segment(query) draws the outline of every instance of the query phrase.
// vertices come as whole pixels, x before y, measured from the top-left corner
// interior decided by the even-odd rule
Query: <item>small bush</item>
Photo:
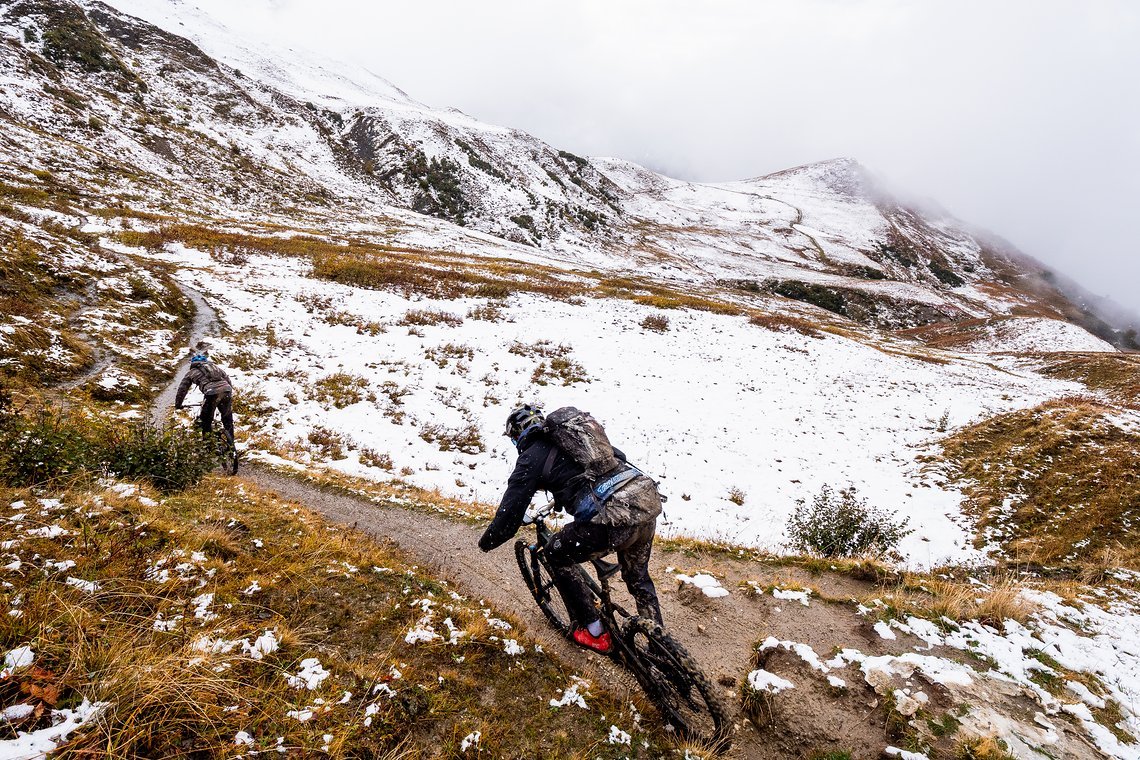
[[[584,367],[572,359],[555,357],[548,362],[540,362],[532,374],[531,381],[535,384],[544,386],[558,380],[563,386],[568,386],[580,382],[590,383],[589,378]]]
[[[739,506],[744,505],[746,498],[746,493],[738,487],[733,487],[729,489],[727,497],[729,501]]]
[[[29,413],[15,411],[5,399],[0,399],[0,469],[4,483],[19,487],[37,485],[89,472],[108,472],[127,479],[148,481],[161,491],[168,493],[182,490],[199,482],[216,464],[216,453],[195,429],[174,425],[156,426],[146,418],[128,422],[110,422],[45,407]]]
[[[503,320],[504,316],[502,306],[496,303],[491,302],[484,305],[476,306],[469,310],[467,317],[470,319],[493,322],[499,322]]]
[[[385,470],[392,470],[394,465],[391,456],[385,453],[378,452],[368,447],[365,447],[360,450],[359,457],[361,464],[369,467],[373,467]]]
[[[362,401],[366,398],[369,382],[367,378],[349,373],[343,372],[337,372],[320,379],[315,382],[312,388],[312,397],[321,404],[330,404],[338,409],[342,409]]]
[[[25,416],[12,409],[8,398],[0,399],[0,470],[5,483],[15,486],[30,486],[74,475],[98,465],[99,451],[91,431],[74,418],[45,407]]]
[[[351,448],[347,439],[338,432],[322,426],[314,426],[307,435],[307,439],[317,454],[332,461],[347,459],[347,449]]]
[[[147,480],[164,493],[182,491],[198,482],[217,465],[217,455],[198,431],[179,425],[156,426],[145,417],[128,426],[110,426],[104,445],[104,456],[110,471],[120,477],[131,480]]]
[[[645,329],[657,332],[665,332],[669,330],[669,321],[667,317],[660,315],[651,315],[646,317],[641,321],[640,326]]]
[[[482,453],[486,448],[477,427],[470,424],[454,430],[449,429],[439,424],[431,423],[423,426],[418,433],[425,442],[437,444],[441,451],[450,451],[455,450],[469,454],[475,454]]]
[[[801,499],[788,521],[789,546],[794,550],[816,554],[826,557],[848,557],[865,555],[884,556],[894,551],[901,540],[914,530],[907,528],[909,517],[898,521],[895,515],[868,506],[866,500],[859,498],[855,488],[843,489],[836,493],[826,484],[810,505]]]
[[[454,327],[461,325],[464,320],[460,317],[450,313],[433,310],[409,310],[397,324],[405,326],[432,326],[442,324]]]

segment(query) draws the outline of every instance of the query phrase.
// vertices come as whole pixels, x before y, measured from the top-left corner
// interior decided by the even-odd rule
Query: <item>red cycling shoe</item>
[[[580,645],[593,650],[601,654],[609,654],[613,648],[612,639],[609,632],[605,631],[600,635],[596,637],[590,634],[586,628],[582,627],[574,630],[572,634],[573,640]]]

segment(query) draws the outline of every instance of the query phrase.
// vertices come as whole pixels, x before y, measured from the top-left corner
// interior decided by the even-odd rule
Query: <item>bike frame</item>
[[[594,567],[597,579],[581,568],[582,562],[575,566],[592,595],[601,603],[600,615],[613,634],[614,649],[609,656],[620,660],[628,666],[638,667],[637,659],[631,653],[623,637],[625,622],[618,623],[618,614],[627,620],[636,617],[610,598],[609,579],[617,569],[616,565],[607,562],[601,558],[594,558],[589,561]],[[554,532],[546,525],[545,519],[555,511],[555,502],[551,501],[532,515],[524,518],[523,524],[534,524],[538,541],[532,547],[531,562],[536,564],[540,561],[539,555],[544,552]],[[537,566],[534,570],[534,578],[539,576]]]

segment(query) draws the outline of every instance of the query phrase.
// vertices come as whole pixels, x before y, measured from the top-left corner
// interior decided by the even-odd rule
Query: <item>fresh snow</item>
[[[515,295],[504,310],[505,321],[495,323],[466,318],[459,327],[422,326],[416,335],[396,324],[409,309],[434,309],[464,317],[480,300],[430,301],[309,279],[302,261],[255,255],[244,268],[222,265],[203,253],[174,245],[160,258],[193,268],[192,282],[225,315],[233,331],[272,325],[279,341],[295,341],[291,348],[275,351],[248,341],[216,340],[216,356],[241,349],[264,355],[265,369],[231,372],[242,392],[263,392],[272,411],[264,418],[239,421],[301,444],[317,425],[340,432],[350,446],[347,459],[311,461],[353,475],[387,480],[404,467],[402,479],[464,499],[496,503],[516,456],[501,434],[503,416],[516,403],[536,400],[549,409],[568,404],[587,409],[602,421],[613,440],[659,482],[670,499],[658,528],[662,534],[715,539],[780,551],[786,522],[798,499],[810,500],[823,486],[854,487],[873,504],[909,517],[916,531],[903,542],[903,552],[914,567],[981,558],[972,544],[973,524],[960,513],[961,492],[914,463],[935,441],[937,421],[946,412],[953,426],[1079,391],[1082,385],[1046,379],[1013,365],[1000,367],[967,355],[945,354],[946,365],[898,356],[909,344],[884,338],[863,340],[826,334],[816,337],[755,327],[740,318],[682,310],[670,311],[671,330],[650,335],[637,325],[656,310],[624,301],[604,300],[604,311],[533,296]],[[567,356],[581,364],[590,382],[534,386],[530,377],[541,360],[510,352],[541,338],[567,347]],[[313,398],[313,383],[338,371],[363,379],[362,401],[338,410]],[[478,454],[442,451],[419,436],[429,422],[455,431],[472,425],[487,448]],[[312,299],[328,299],[329,308],[387,328],[374,336],[344,325],[327,323],[305,305]],[[360,463],[363,446],[392,456],[393,474]],[[452,358],[442,367],[427,354],[448,344],[471,349],[470,358]],[[728,499],[730,487],[749,495],[741,506]]]
[[[18,732],[17,738],[0,740],[0,760],[40,760],[63,744],[73,732],[89,721],[96,718],[109,703],[99,702],[93,703],[86,699],[75,709],[51,710],[53,726],[29,732]]]
[[[728,596],[730,592],[721,586],[719,580],[709,574],[703,573],[697,573],[692,576],[678,573],[675,577],[682,583],[687,585],[691,585],[697,588],[706,596],[712,598],[716,598]]]
[[[774,694],[790,689],[794,688],[794,684],[787,680],[760,668],[749,673],[747,677],[748,686],[755,691]]]

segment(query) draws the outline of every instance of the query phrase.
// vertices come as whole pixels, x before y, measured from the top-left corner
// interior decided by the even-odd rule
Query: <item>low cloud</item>
[[[1134,76],[1140,69],[1140,5],[1123,0],[1083,3],[1018,0],[1003,3],[804,0],[796,2],[641,0],[552,3],[515,0],[378,4],[346,0],[262,0],[261,4],[198,0],[204,9],[236,30],[360,63],[429,105],[458,107],[483,120],[525,129],[552,144],[584,154],[620,156],[685,179],[712,181],[744,178],[831,157],[850,156],[917,194],[929,196],[967,221],[990,229],[1094,290],[1140,310],[1140,261],[1132,227],[1140,196],[1140,95]]]

